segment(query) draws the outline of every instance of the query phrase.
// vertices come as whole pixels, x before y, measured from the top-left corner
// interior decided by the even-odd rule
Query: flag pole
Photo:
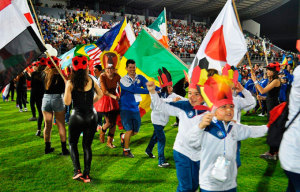
[[[237,21],[238,21],[239,27],[243,35],[243,32],[240,21],[239,17],[235,3],[235,0],[232,0],[232,2],[235,13]],[[253,69],[250,58],[248,50],[247,49],[246,55],[250,68],[250,69],[252,73]],[[258,100],[259,102],[259,104],[262,110],[262,105],[260,100]],[[256,96],[258,96],[258,91],[256,87],[255,86],[256,92]]]
[[[39,23],[34,7],[31,0],[29,0],[31,6],[33,11],[36,22],[36,24],[38,27],[41,37],[42,41],[45,47],[45,44],[42,33]],[[46,52],[45,52],[48,58],[50,58],[51,62],[52,62],[59,73],[65,82],[66,82],[66,80],[61,71],[52,58],[47,51],[46,49]]]
[[[263,46],[265,59],[267,65],[268,65],[268,61],[266,51],[267,53],[266,48],[265,41],[263,40],[262,44]]]
[[[168,26],[166,14],[166,9],[164,6],[164,14],[166,26],[167,38],[169,41],[168,34],[168,27],[167,29]],[[169,48],[169,43],[167,40],[167,44]]]
[[[158,43],[163,47],[171,54],[176,58],[177,58],[177,60],[181,62],[186,68],[189,68],[185,63],[172,52],[168,49],[166,48],[165,47],[162,43],[157,40],[152,34],[148,32],[146,28],[143,26],[143,28],[146,32],[148,34]]]

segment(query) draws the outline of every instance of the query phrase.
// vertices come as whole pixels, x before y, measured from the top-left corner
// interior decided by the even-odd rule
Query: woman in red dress
[[[103,52],[101,56],[101,62],[105,68],[105,72],[100,75],[101,88],[104,94],[104,95],[99,102],[98,109],[97,111],[99,111],[103,114],[105,119],[105,123],[101,130],[100,135],[100,142],[103,143],[105,142],[105,134],[108,128],[109,130],[107,140],[107,146],[110,148],[114,148],[116,147],[112,144],[116,128],[116,119],[119,112],[119,106],[118,101],[120,97],[117,93],[116,90],[120,83],[121,76],[117,73],[115,68],[119,60],[118,55],[114,52]]]

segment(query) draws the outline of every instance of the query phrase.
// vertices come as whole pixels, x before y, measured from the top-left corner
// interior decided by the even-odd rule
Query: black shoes
[[[36,117],[32,117],[27,120],[29,121],[37,121],[37,118]]]
[[[45,150],[45,154],[48,154],[54,152],[55,149],[53,148],[46,148]]]

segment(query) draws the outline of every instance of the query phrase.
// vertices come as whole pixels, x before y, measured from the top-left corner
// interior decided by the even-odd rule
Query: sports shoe
[[[32,117],[27,120],[29,121],[37,121],[37,118],[36,117]]]
[[[19,112],[23,112],[23,110],[21,109],[19,109]]]
[[[261,158],[268,160],[274,160],[274,161],[278,160],[278,153],[276,153],[273,155],[268,152],[265,153],[260,155],[260,159]]]
[[[170,166],[170,164],[166,162],[165,163],[159,164],[158,167],[162,168],[166,168]]]
[[[85,175],[87,176],[81,176],[80,179],[85,183],[90,183],[91,181],[91,177],[90,179],[89,175]]]
[[[24,111],[27,112],[28,111],[27,108],[24,108]]]
[[[83,173],[82,175],[81,170],[76,170],[78,171],[75,171],[73,176],[72,179],[76,180],[83,176]]]
[[[124,148],[124,138],[123,140],[122,135],[125,133],[120,133],[120,137],[121,147]]]
[[[36,134],[34,135],[39,136],[41,135],[41,130],[37,130]]]
[[[130,150],[126,151],[123,150],[123,156],[131,158],[134,158],[134,156],[131,152]]]
[[[261,113],[257,116],[263,117],[265,116]]]
[[[145,154],[150,158],[155,158],[155,157],[151,152],[149,153],[145,151]]]

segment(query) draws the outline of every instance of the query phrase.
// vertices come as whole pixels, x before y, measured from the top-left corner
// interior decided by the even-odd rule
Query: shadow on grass
[[[271,178],[273,175],[275,171],[276,167],[278,163],[278,161],[270,161],[272,160],[266,162],[268,162],[267,170],[266,168],[265,172],[262,177],[259,183],[258,184],[256,192],[257,191],[269,191],[269,186]]]

